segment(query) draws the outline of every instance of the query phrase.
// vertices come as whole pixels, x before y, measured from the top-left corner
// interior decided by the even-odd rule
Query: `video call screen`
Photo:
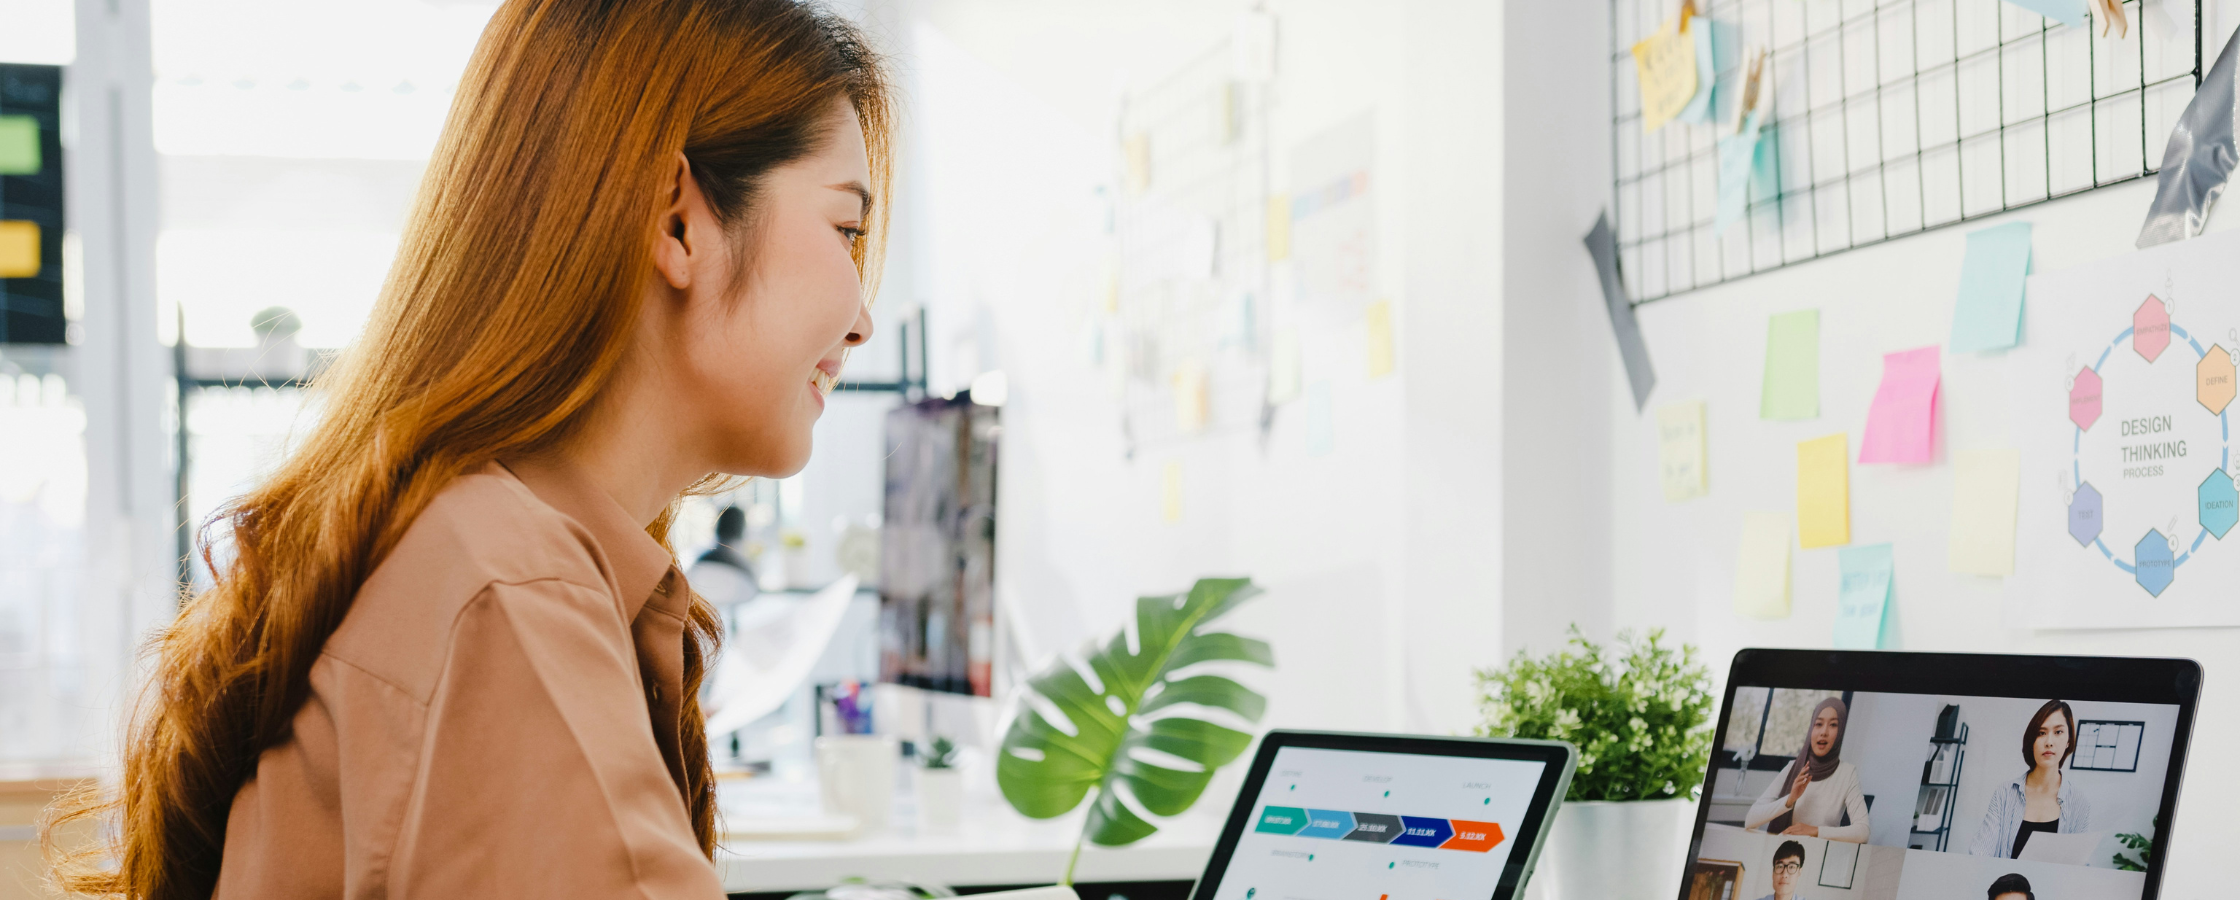
[[[1687,900],[2118,900],[2141,897],[2158,830],[2156,820],[2180,707],[2173,705],[1992,697],[1737,687],[1704,796],[1709,810],[1687,886]]]

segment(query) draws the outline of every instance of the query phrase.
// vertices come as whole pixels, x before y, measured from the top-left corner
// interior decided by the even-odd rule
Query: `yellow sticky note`
[[[1391,301],[1380,299],[1369,304],[1366,311],[1367,359],[1368,378],[1377,378],[1391,374],[1395,364]]]
[[[1178,460],[1170,460],[1164,464],[1162,476],[1163,519],[1167,522],[1179,522],[1182,516],[1182,466]]]
[[[1787,515],[1779,512],[1746,511],[1738,554],[1733,601],[1735,612],[1744,616],[1765,619],[1786,618],[1790,612],[1790,541]]]
[[[1800,544],[1804,549],[1849,544],[1847,434],[1840,433],[1801,442],[1797,446],[1797,515]]]
[[[1705,425],[1706,407],[1702,400],[1661,407],[1657,413],[1660,477],[1665,500],[1675,502],[1707,494],[1706,444]]]
[[[1131,195],[1141,195],[1149,189],[1152,176],[1150,139],[1148,133],[1138,132],[1128,136],[1123,143],[1127,187]]]
[[[1301,352],[1299,332],[1293,328],[1276,329],[1272,342],[1267,402],[1273,404],[1285,403],[1298,398],[1301,388]]]
[[[38,224],[31,220],[0,221],[0,278],[21,278],[37,276],[41,269],[41,236]]]
[[[2013,574],[2020,461],[2017,449],[1962,450],[1954,454],[1954,494],[1948,552],[1950,570],[1968,574],[2003,576]]]
[[[1277,195],[1268,200],[1266,216],[1266,245],[1268,262],[1276,262],[1288,258],[1290,250],[1290,231],[1291,219],[1289,198],[1285,195]]]
[[[1687,25],[1692,18],[1684,13],[1667,21],[1656,33],[1631,47],[1636,66],[1642,100],[1641,113],[1644,132],[1653,132],[1676,116],[1694,97],[1698,88],[1694,38]]]
[[[1173,382],[1177,428],[1187,433],[1202,430],[1206,424],[1209,410],[1208,379],[1205,366],[1194,361],[1186,361],[1178,365],[1172,377]]]

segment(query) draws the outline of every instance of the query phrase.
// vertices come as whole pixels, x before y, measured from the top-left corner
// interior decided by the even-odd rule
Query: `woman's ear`
[[[694,226],[699,223],[712,220],[712,212],[692,175],[689,160],[680,152],[675,156],[670,175],[661,188],[666,203],[657,221],[652,252],[654,265],[670,288],[682,291],[691,287],[695,253],[706,253],[711,248],[700,244],[701,235]]]

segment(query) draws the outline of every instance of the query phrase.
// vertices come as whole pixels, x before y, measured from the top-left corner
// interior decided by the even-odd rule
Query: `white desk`
[[[963,825],[954,835],[920,834],[912,798],[905,794],[897,797],[893,826],[883,832],[851,840],[744,840],[727,837],[716,858],[726,890],[734,893],[824,889],[852,876],[877,881],[926,881],[950,886],[1053,884],[1063,872],[1081,827],[1082,812],[1051,820],[1030,820],[1014,812],[999,797],[968,795]],[[1196,880],[1206,862],[1227,811],[1227,802],[1202,803],[1185,816],[1168,822],[1153,836],[1124,848],[1083,847],[1075,875],[1076,882]],[[815,813],[815,786],[758,780],[722,783],[721,804],[727,821],[734,824],[750,816],[797,816]]]

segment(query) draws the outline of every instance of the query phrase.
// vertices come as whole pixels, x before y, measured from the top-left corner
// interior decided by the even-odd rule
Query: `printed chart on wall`
[[[2007,585],[2007,611],[2017,624],[2040,628],[2166,627],[2240,624],[2240,541],[2233,426],[2236,369],[2240,369],[2240,303],[2230,286],[2240,282],[2240,233],[2224,233],[2155,248],[2029,280],[2024,345],[2013,354],[2011,408],[2021,453],[2016,572]]]

